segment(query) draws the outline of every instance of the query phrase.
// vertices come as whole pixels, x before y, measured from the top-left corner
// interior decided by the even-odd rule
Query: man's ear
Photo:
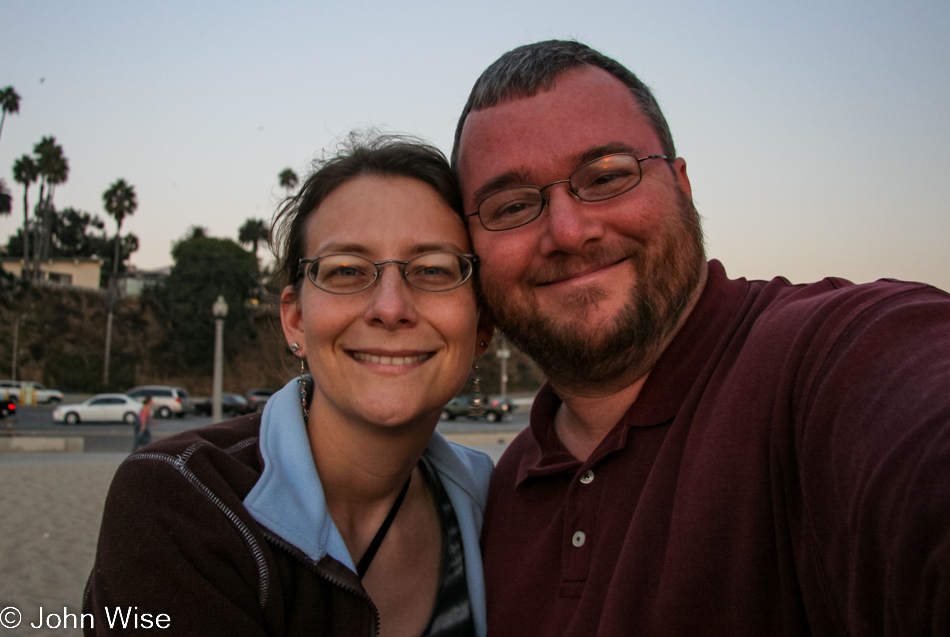
[[[691,187],[686,168],[686,161],[681,157],[677,157],[671,164],[675,177],[680,188],[689,200],[692,201]]]
[[[281,322],[288,348],[294,343],[298,344],[300,348],[295,354],[302,357],[306,355],[306,345],[303,327],[303,319],[297,292],[292,286],[286,286],[281,294],[280,307]]]
[[[488,319],[486,312],[480,312],[479,315],[476,334],[476,345],[475,352],[476,356],[483,354],[488,348],[493,338],[495,330],[494,324]]]

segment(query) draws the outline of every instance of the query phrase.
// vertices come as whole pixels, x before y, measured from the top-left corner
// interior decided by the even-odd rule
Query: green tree
[[[250,218],[239,228],[238,241],[241,245],[252,245],[252,252],[257,259],[258,246],[259,242],[268,240],[269,236],[269,230],[264,220]]]
[[[133,215],[137,207],[137,199],[133,187],[120,178],[103,193],[104,209],[115,219],[117,224],[112,275],[109,287],[108,308],[106,328],[103,376],[103,389],[109,389],[109,374],[111,341],[113,318],[118,299],[117,277],[120,258],[121,228],[124,218]]]
[[[279,182],[281,186],[286,189],[289,195],[297,186],[299,182],[298,176],[296,174],[292,169],[287,168],[279,173]]]
[[[230,239],[201,236],[191,236],[177,242],[171,251],[174,261],[169,277],[155,290],[154,306],[161,323],[166,326],[166,339],[153,351],[153,359],[169,373],[205,370],[211,363],[214,345],[214,325],[211,308],[217,296],[223,295],[228,304],[226,351],[233,352],[252,335],[245,302],[252,296],[258,274],[257,263],[252,254]]]
[[[0,216],[9,215],[12,211],[12,195],[2,178],[0,179]]]
[[[209,232],[207,228],[203,226],[199,225],[194,225],[189,228],[185,238],[190,239],[205,238],[209,237]]]
[[[0,135],[2,135],[2,131],[6,115],[9,113],[13,114],[18,113],[19,109],[20,96],[16,92],[12,86],[8,86],[0,90],[0,111],[2,111],[2,115],[0,115]]]
[[[29,264],[30,260],[29,247],[29,187],[38,179],[39,173],[38,168],[32,157],[28,155],[23,155],[14,162],[13,169],[14,179],[24,187],[23,204],[23,250],[22,255],[24,260],[24,264]]]
[[[102,259],[103,280],[108,281],[108,274],[113,271],[114,249],[114,240],[108,237],[103,220],[98,216],[70,207],[54,213],[51,228],[51,257],[97,257]],[[138,249],[139,241],[136,235],[129,233],[122,237],[120,244],[119,273],[124,271],[126,262],[132,253]],[[29,237],[30,233],[24,233],[21,227],[15,234],[9,236],[6,246],[7,255],[24,257],[24,238]]]

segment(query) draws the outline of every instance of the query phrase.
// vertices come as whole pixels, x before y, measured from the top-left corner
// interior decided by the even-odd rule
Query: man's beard
[[[673,216],[662,240],[661,252],[655,256],[646,254],[633,243],[626,252],[637,273],[637,281],[632,283],[627,301],[612,322],[595,326],[587,319],[606,293],[596,286],[578,291],[566,300],[564,315],[570,315],[573,320],[559,320],[555,317],[541,315],[537,305],[521,300],[514,304],[504,290],[481,284],[482,300],[495,324],[515,345],[533,359],[555,384],[570,384],[573,389],[594,389],[627,378],[631,373],[637,378],[648,372],[677,328],[706,267],[699,216],[692,202],[680,191],[677,208],[679,215]]]

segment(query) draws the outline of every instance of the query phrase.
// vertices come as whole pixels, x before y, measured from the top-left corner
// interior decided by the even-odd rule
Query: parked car
[[[483,400],[482,415],[487,422],[492,423],[506,419],[516,409],[516,405],[506,398],[504,399],[485,396]],[[458,395],[443,408],[440,420],[445,421],[453,420],[458,417],[465,417],[470,418],[470,403],[473,395]]]
[[[262,410],[266,403],[276,390],[267,388],[256,388],[246,391],[245,396],[249,403],[253,406],[255,410]]]
[[[62,392],[54,389],[48,389],[41,383],[33,381],[17,380],[0,380],[0,397],[6,400],[13,398],[19,399],[21,390],[30,388],[36,393],[36,402],[41,404],[62,402],[64,396]]]
[[[161,418],[169,418],[173,415],[180,418],[194,410],[194,404],[188,392],[182,387],[155,385],[135,387],[125,394],[137,400],[142,401],[149,396],[153,397],[152,410],[155,416]]]
[[[226,415],[237,416],[252,413],[257,409],[245,398],[237,394],[229,393],[222,393],[222,413]],[[213,396],[206,399],[195,403],[195,413],[200,414],[211,415],[213,410]]]
[[[0,399],[0,419],[15,416],[17,407],[17,404],[15,400]]]
[[[124,394],[97,394],[83,403],[57,406],[52,413],[53,420],[57,422],[64,422],[69,425],[75,425],[81,422],[124,422],[129,425],[137,422],[138,414],[142,407],[142,403]]]

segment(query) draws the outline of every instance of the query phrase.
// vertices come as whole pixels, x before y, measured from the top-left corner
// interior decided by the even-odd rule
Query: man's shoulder
[[[793,285],[784,279],[779,278],[764,282],[752,306],[756,322],[764,326],[804,329],[824,326],[852,324],[855,320],[873,320],[878,316],[901,312],[904,308],[913,307],[922,303],[950,309],[950,295],[940,289],[921,283],[884,279],[868,283],[855,284],[843,279],[830,277],[814,283]]]

